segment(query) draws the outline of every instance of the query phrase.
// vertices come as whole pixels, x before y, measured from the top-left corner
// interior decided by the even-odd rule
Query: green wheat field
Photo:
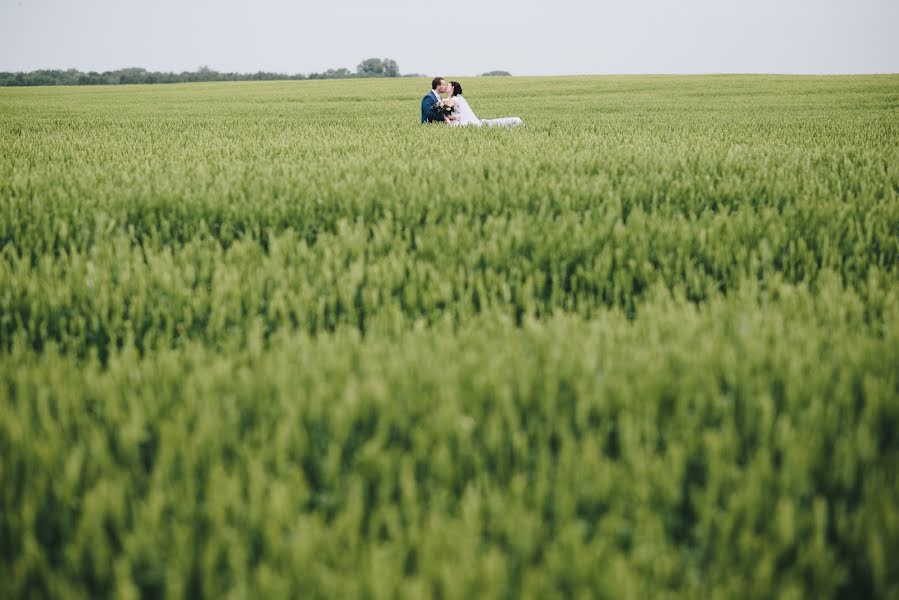
[[[480,117],[521,116],[526,125],[513,129],[457,129],[419,125],[419,101],[430,85],[417,79],[0,89],[0,596],[28,598],[829,598],[899,598],[899,75],[841,77],[717,76],[650,77],[462,78],[466,96]]]

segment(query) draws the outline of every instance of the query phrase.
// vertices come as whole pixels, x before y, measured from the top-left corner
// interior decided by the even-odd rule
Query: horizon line
[[[899,75],[899,71],[684,71],[631,71],[556,73],[493,75],[484,75],[496,71],[507,71],[504,69],[495,69],[484,73],[468,74],[439,75],[443,77],[562,77],[597,76],[739,76],[748,75],[771,76],[834,76]],[[104,73],[135,69],[139,69],[149,73],[179,74],[184,73],[198,73],[205,69],[218,74],[231,74],[245,76],[262,73],[292,77],[307,77],[313,74],[321,74],[341,69],[350,70],[344,67],[330,68],[324,71],[294,72],[260,69],[252,71],[222,70],[202,64],[193,70],[156,70],[133,65],[110,69],[98,70],[94,69],[84,70],[77,67],[44,67],[28,70],[8,70],[0,69],[0,73],[15,74],[29,74],[41,71],[77,71],[81,73]],[[351,70],[351,76],[345,79],[378,79],[429,78],[437,76],[423,73],[401,73],[394,77],[363,76],[358,78]]]

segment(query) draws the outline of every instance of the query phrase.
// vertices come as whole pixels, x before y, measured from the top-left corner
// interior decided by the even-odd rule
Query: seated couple
[[[479,120],[462,94],[462,87],[460,83],[453,81],[447,84],[444,78],[438,77],[432,80],[432,90],[423,97],[421,104],[421,123],[442,123],[452,126],[464,126],[468,125],[481,126],[496,126],[513,127],[523,123],[519,117],[511,117]],[[447,98],[442,98],[439,94],[447,94]]]

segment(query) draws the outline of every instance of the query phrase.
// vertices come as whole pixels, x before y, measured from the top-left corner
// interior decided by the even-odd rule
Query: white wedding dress
[[[456,108],[454,114],[454,119],[450,121],[450,125],[455,126],[465,126],[470,125],[479,126],[491,126],[512,127],[523,124],[522,120],[517,117],[511,117],[479,120],[465,98],[461,95],[457,95],[452,97],[456,104]]]

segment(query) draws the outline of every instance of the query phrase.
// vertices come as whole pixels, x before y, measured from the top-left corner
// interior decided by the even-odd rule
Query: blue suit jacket
[[[443,123],[445,119],[443,115],[434,110],[434,107],[437,101],[433,93],[430,92],[424,96],[421,103],[421,124],[436,122]]]

